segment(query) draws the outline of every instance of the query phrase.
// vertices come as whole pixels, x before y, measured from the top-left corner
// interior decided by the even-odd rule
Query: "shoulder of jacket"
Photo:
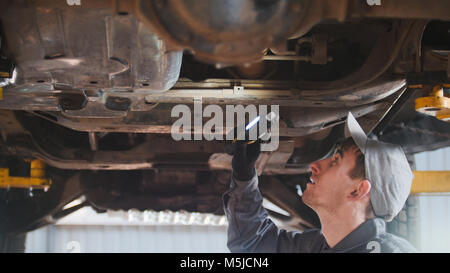
[[[417,251],[411,243],[405,239],[387,232],[382,234],[381,234],[379,238],[382,246],[382,252],[404,253],[412,253],[417,252]]]

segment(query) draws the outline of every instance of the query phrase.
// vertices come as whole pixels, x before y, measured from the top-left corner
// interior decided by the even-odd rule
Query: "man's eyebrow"
[[[342,159],[344,156],[344,154],[342,148],[342,143],[338,143],[335,148],[333,154],[334,156],[337,152],[341,157]]]
[[[340,158],[344,158],[344,154],[342,148],[341,147],[337,147],[335,151],[335,153],[337,153],[342,157]]]

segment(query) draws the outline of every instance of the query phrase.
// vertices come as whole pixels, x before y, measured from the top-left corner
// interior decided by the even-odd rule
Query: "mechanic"
[[[321,223],[321,229],[313,229],[299,232],[280,229],[268,218],[268,214],[262,205],[263,198],[258,188],[258,179],[255,168],[255,163],[260,153],[260,143],[251,144],[241,141],[237,142],[232,161],[232,175],[230,187],[223,197],[225,211],[228,221],[228,247],[231,252],[326,252],[330,253],[343,252],[416,252],[415,248],[406,240],[386,232],[386,222],[391,221],[402,209],[410,192],[413,175],[403,150],[400,146],[369,139],[350,112],[347,118],[345,133],[347,139],[335,149],[334,156],[310,164],[311,180],[302,196],[303,202],[313,209],[318,215]]]

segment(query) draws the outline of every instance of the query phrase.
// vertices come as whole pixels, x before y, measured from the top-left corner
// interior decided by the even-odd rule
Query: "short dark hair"
[[[339,146],[343,152],[350,149],[354,147],[358,148],[358,153],[355,160],[355,167],[350,171],[349,176],[353,179],[368,179],[366,178],[365,169],[365,159],[364,154],[360,151],[358,145],[354,142],[353,138],[349,137],[344,140]],[[367,219],[375,218],[375,214],[370,200],[369,199],[369,203],[366,209],[366,215]]]
[[[349,176],[353,179],[368,179],[366,178],[365,169],[365,161],[364,154],[360,151],[358,145],[354,142],[353,138],[349,137],[344,140],[340,145],[341,150],[344,152],[354,147],[358,148],[359,151],[356,157],[355,162],[355,167],[350,171]]]

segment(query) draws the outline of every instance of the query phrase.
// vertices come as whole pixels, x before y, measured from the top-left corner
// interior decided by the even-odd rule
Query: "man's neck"
[[[332,248],[336,245],[349,234],[366,221],[365,216],[358,213],[353,210],[347,210],[342,210],[330,212],[318,212],[322,227],[321,230],[326,240],[328,245]]]

